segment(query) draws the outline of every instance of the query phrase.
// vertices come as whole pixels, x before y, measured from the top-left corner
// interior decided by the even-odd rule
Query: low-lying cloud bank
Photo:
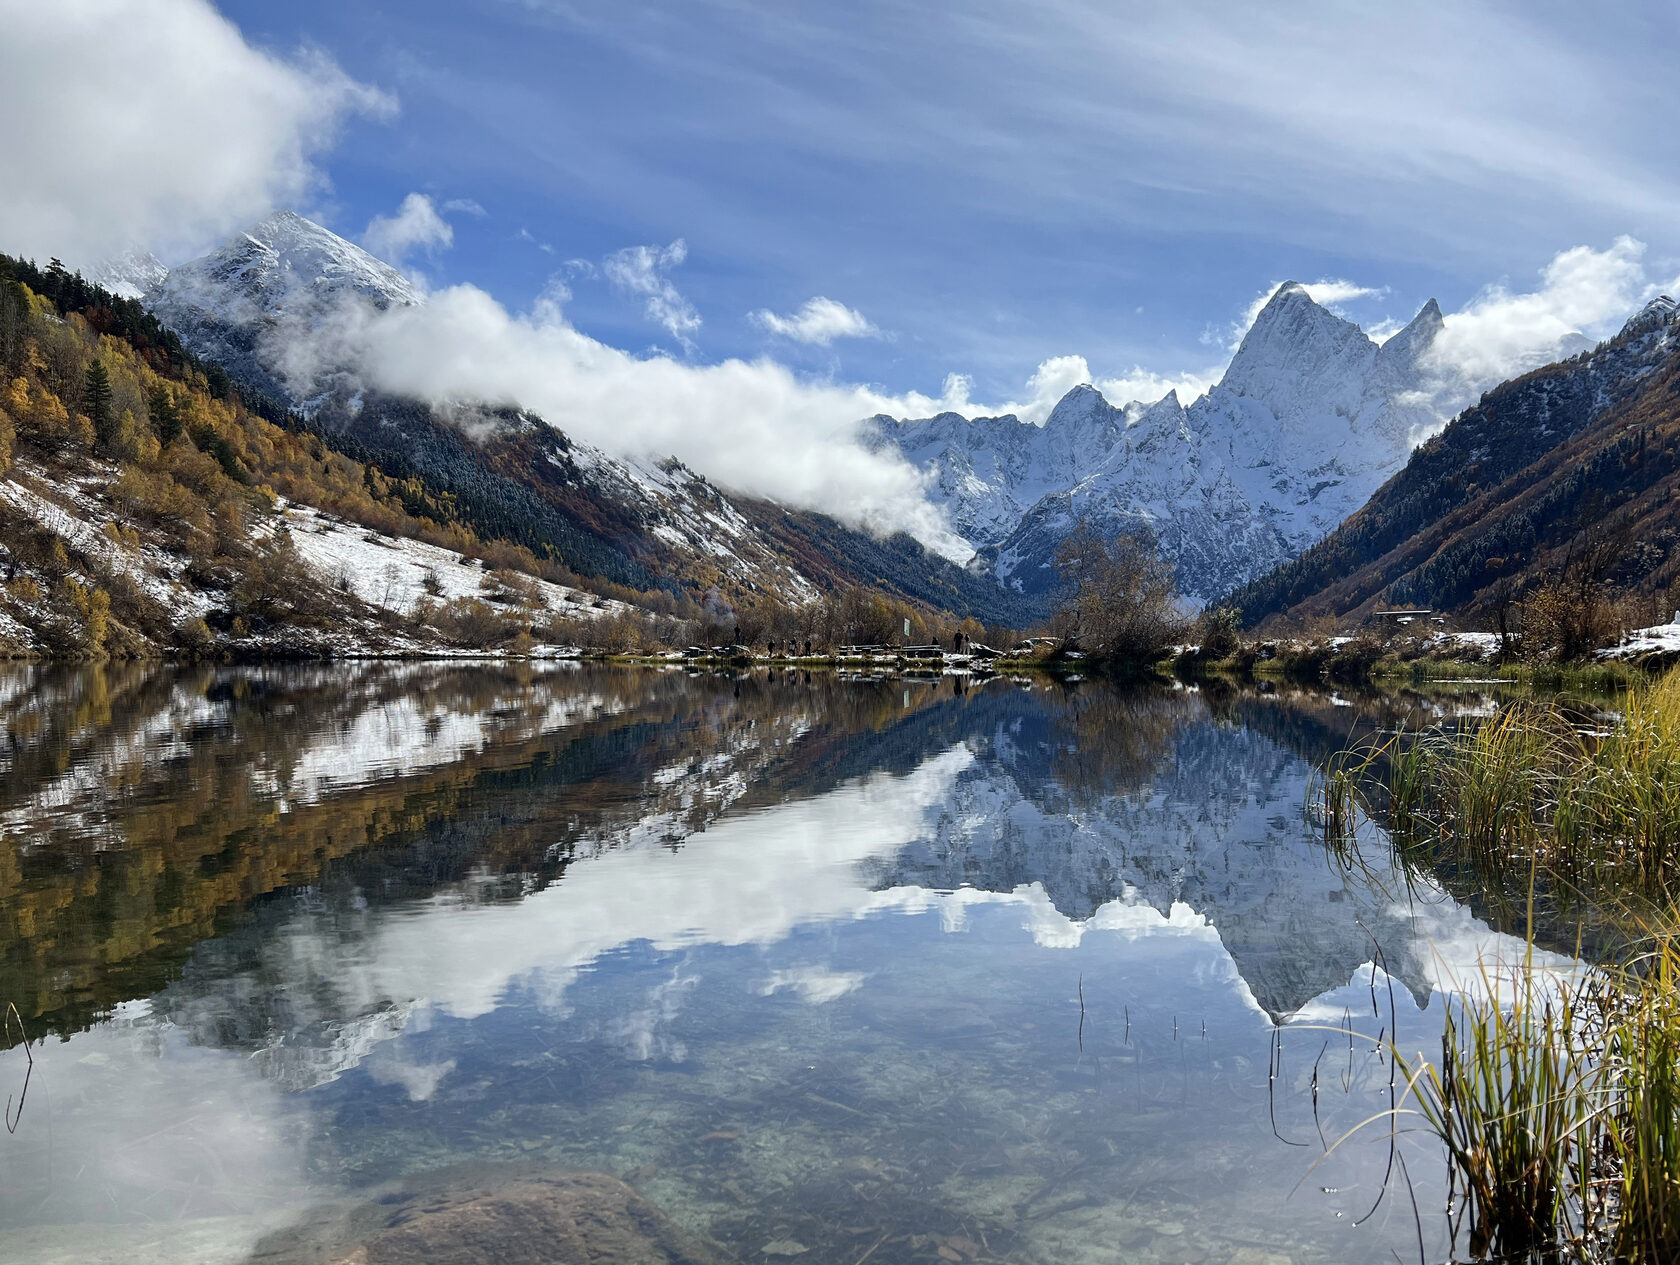
[[[348,363],[375,387],[438,401],[476,401],[529,408],[572,437],[622,455],[675,456],[725,487],[835,514],[846,521],[880,531],[905,530],[956,559],[967,556],[937,510],[926,502],[921,475],[894,453],[870,451],[863,420],[882,411],[935,412],[944,403],[919,396],[891,397],[864,386],[813,382],[768,358],[696,365],[661,356],[639,357],[596,340],[568,323],[557,299],[541,300],[530,312],[515,315],[478,287],[463,285],[432,292],[425,304],[377,313],[355,304],[320,329],[318,365],[293,364],[296,371]]]

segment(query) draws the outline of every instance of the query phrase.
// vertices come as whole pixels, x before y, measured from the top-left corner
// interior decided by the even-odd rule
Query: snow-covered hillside
[[[452,550],[420,541],[386,535],[305,505],[282,503],[276,528],[284,526],[300,558],[333,589],[351,594],[372,608],[408,617],[424,602],[483,598],[489,586],[483,565]],[[518,577],[524,595],[550,613],[571,619],[591,619],[627,609],[623,603],[533,577]]]
[[[1078,386],[1061,400],[1042,428],[1009,416],[968,421],[955,413],[915,421],[875,418],[880,443],[894,444],[930,477],[930,491],[999,582],[1031,594],[1051,586],[1055,548],[1079,517],[1089,517],[1107,534],[1147,525],[1175,565],[1184,592],[1211,601],[1235,585],[1299,553],[1346,518],[1404,463],[1415,442],[1442,420],[1423,360],[1444,321],[1432,299],[1405,328],[1381,345],[1313,300],[1302,285],[1280,286],[1256,318],[1219,384],[1187,407],[1172,393],[1156,403],[1113,406],[1092,386]]]
[[[621,457],[555,434],[528,413],[463,404],[451,412],[412,401],[394,401],[364,387],[352,365],[331,362],[331,339],[319,336],[348,304],[366,303],[377,309],[425,303],[425,296],[395,269],[329,230],[290,211],[279,211],[235,235],[211,253],[170,270],[160,282],[141,260],[116,260],[105,269],[106,280],[145,291],[147,306],[197,354],[316,421],[324,430],[344,430],[378,462],[385,447],[409,460],[423,447],[436,454],[437,419],[479,442],[498,433],[531,442],[534,462],[554,467],[526,484],[561,483],[564,518],[582,518],[615,548],[676,562],[665,571],[699,571],[799,601],[817,595],[814,582],[767,546],[741,507],[702,475],[676,461]],[[482,479],[482,473],[451,471],[445,486]],[[635,576],[608,576],[634,583]]]
[[[0,656],[63,653],[77,638],[62,609],[67,578],[88,591],[123,590],[129,606],[144,605],[178,630],[199,620],[221,650],[325,657],[456,653],[427,620],[424,608],[477,603],[537,628],[573,626],[625,613],[624,603],[529,576],[498,572],[453,550],[380,532],[305,505],[281,501],[272,514],[254,512],[247,529],[250,549],[266,548],[280,532],[294,549],[288,582],[298,591],[322,594],[319,613],[307,628],[281,627],[265,633],[239,631],[237,581],[211,572],[184,551],[162,547],[135,531],[110,494],[116,471],[102,462],[70,477],[21,460],[0,481],[0,512],[17,536],[35,535],[24,550],[12,539],[5,570],[6,609],[0,609]],[[144,655],[179,647],[135,641],[132,629],[114,652]],[[537,645],[523,648],[542,655],[564,648]],[[208,645],[182,643],[200,652]]]

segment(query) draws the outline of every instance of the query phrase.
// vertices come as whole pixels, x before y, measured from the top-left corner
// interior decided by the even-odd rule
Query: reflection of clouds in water
[[[608,854],[569,869],[564,881],[511,906],[455,906],[442,899],[383,922],[369,937],[363,961],[352,969],[366,975],[359,994],[425,1001],[459,1018],[489,1013],[513,981],[540,971],[533,992],[557,1001],[578,970],[621,945],[643,941],[664,951],[699,944],[773,944],[806,923],[866,913],[875,896],[857,869],[862,860],[890,855],[926,831],[928,817],[945,803],[956,776],[974,761],[968,747],[959,744],[903,776],[876,775],[821,796],[719,822],[677,853],[648,847]]]
[[[377,1083],[400,1085],[407,1093],[410,1101],[427,1101],[433,1097],[444,1078],[454,1071],[457,1062],[452,1059],[432,1064],[409,1062],[400,1052],[387,1054],[368,1060],[365,1067]],[[398,1045],[394,1049],[399,1051],[403,1048]]]
[[[1332,991],[1300,1008],[1291,1018],[1298,1023],[1341,1023],[1347,989],[1367,994],[1374,988],[1384,1008],[1389,987],[1402,999],[1410,992],[1417,1012],[1428,1010],[1435,995],[1475,1004],[1493,999],[1508,1006],[1517,988],[1531,985],[1544,993],[1554,992],[1565,979],[1578,978],[1590,969],[1573,958],[1529,945],[1520,938],[1495,930],[1431,882],[1418,881],[1411,900],[1393,905],[1394,920],[1408,922],[1413,936],[1399,949],[1405,960],[1390,962],[1392,977],[1374,962],[1366,962],[1354,970],[1346,989]],[[1427,991],[1417,988],[1419,979],[1427,985]]]
[[[62,1043],[48,1043],[35,1051],[37,1083],[16,1133],[0,1149],[0,1223],[10,1227],[0,1238],[0,1261],[146,1263],[244,1259],[263,1230],[286,1218],[313,1196],[291,1129],[291,1111],[282,1088],[252,1076],[248,1061],[191,1046],[182,1033],[152,1021],[143,1005],[121,1007],[113,1020]],[[133,1223],[226,1218],[206,1225],[197,1239],[161,1233],[136,1239]],[[37,1235],[28,1228],[90,1221],[120,1223],[69,1241],[56,1229]]]
[[[668,979],[646,991],[646,1004],[608,1023],[599,1034],[631,1060],[681,1062],[687,1058],[686,1044],[670,1034],[669,1029],[688,997],[701,980],[698,975],[684,975],[680,965]]]
[[[1551,988],[1560,977],[1577,976],[1587,968],[1573,958],[1528,945],[1517,937],[1498,932],[1438,889],[1431,889],[1429,898],[1395,909],[1411,917],[1416,934],[1408,947],[1415,971],[1430,981],[1435,992],[1474,1001],[1486,1000],[1491,996],[1508,1003],[1511,987],[1526,964],[1532,964],[1544,986]]]
[[[1026,839],[1048,837],[1059,820],[1020,798],[1011,781],[982,772],[968,744],[957,744],[903,775],[875,774],[819,796],[718,821],[677,851],[645,844],[598,855],[569,869],[563,882],[508,905],[459,902],[447,895],[372,919],[348,962],[327,931],[295,937],[290,954],[306,977],[332,980],[332,994],[353,1004],[351,1016],[383,1016],[380,1024],[348,1018],[317,1066],[327,1074],[292,1084],[299,1089],[359,1064],[418,1016],[436,1013],[469,1019],[492,1011],[514,985],[553,1015],[562,1012],[570,983],[604,955],[634,943],[669,952],[698,944],[775,945],[800,926],[889,912],[936,912],[948,932],[960,932],[981,905],[1019,910],[1021,926],[1041,948],[1074,950],[1093,932],[1126,938],[1171,936],[1202,940],[1217,951],[1205,968],[1261,1013],[1294,1013],[1294,1007],[1266,1007],[1228,949],[1279,954],[1289,983],[1293,951],[1350,973],[1372,954],[1353,910],[1338,908],[1333,928],[1302,906],[1301,890],[1342,886],[1344,877],[1305,855],[1256,854],[1257,872],[1221,873],[1216,891],[1201,883],[1198,906],[1129,884],[1081,920],[1062,912],[1045,881],[1023,882],[1006,892],[964,886],[943,893],[912,881],[878,889],[879,863],[956,828],[962,838],[988,836],[997,821],[1012,822]],[[1461,907],[1439,894],[1409,910],[1380,910],[1393,967],[1423,994],[1446,972],[1430,958],[1432,939],[1458,967],[1475,962],[1475,949],[1502,941]],[[1145,843],[1149,872],[1192,869],[1199,854],[1178,836],[1190,828],[1170,813],[1171,832],[1154,812],[1078,833],[1120,856],[1125,838]],[[686,982],[677,980],[603,1036],[637,1059],[686,1057],[668,1033]],[[772,974],[765,993],[788,990],[811,1004],[832,1001],[863,981],[809,967]],[[1275,797],[1263,795],[1245,804],[1254,821],[1230,830],[1233,838],[1266,838]],[[1084,851],[1072,849],[1065,882],[1085,875]],[[1301,981],[1315,993],[1350,977],[1332,970],[1330,979]],[[420,1077],[410,1093],[436,1086]]]
[[[790,990],[808,1003],[822,1004],[836,1000],[859,988],[868,976],[862,972],[837,972],[821,966],[812,965],[788,969],[772,971],[769,978],[756,989],[761,996],[771,996],[783,990]]]

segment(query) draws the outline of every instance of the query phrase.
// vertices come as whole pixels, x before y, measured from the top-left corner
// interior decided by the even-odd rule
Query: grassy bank
[[[1638,665],[1618,661],[1566,663],[1463,657],[1364,639],[1333,639],[1304,642],[1254,642],[1223,655],[1208,655],[1193,647],[1172,660],[1172,670],[1184,677],[1216,675],[1239,679],[1290,681],[1311,684],[1425,685],[1434,682],[1471,681],[1527,684],[1546,689],[1604,693],[1624,690],[1651,679],[1651,673]]]
[[[1450,1159],[1454,1229],[1474,1260],[1668,1263],[1680,1259],[1680,927],[1674,911],[1680,891],[1680,671],[1625,691],[1610,712],[1528,701],[1512,703],[1470,730],[1388,735],[1330,761],[1316,794],[1328,841],[1340,849],[1356,846],[1362,820],[1382,819],[1399,859],[1435,871],[1466,866],[1492,883],[1527,887],[1531,936],[1536,892],[1567,892],[1621,920],[1623,950],[1607,963],[1571,975],[1543,971],[1529,957],[1479,990],[1481,998],[1450,1006],[1439,1057],[1425,1060],[1393,1048],[1410,1092],[1402,1108],[1441,1140]]]

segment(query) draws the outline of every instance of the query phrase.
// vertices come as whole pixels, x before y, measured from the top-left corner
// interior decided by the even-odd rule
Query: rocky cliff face
[[[1569,566],[1573,551],[1594,539],[1615,558],[1603,577],[1623,592],[1663,595],[1676,580],[1680,519],[1671,491],[1679,465],[1676,384],[1680,379],[1680,306],[1661,296],[1632,317],[1617,335],[1584,352],[1514,379],[1488,392],[1415,452],[1352,518],[1297,558],[1236,591],[1232,600],[1252,623],[1278,613],[1300,618],[1357,616],[1378,604],[1393,604],[1491,613]]]
[[[876,418],[878,442],[895,445],[930,476],[930,490],[977,553],[975,566],[1021,594],[1045,593],[1054,583],[1054,550],[1079,517],[1091,518],[1106,534],[1147,528],[1174,564],[1184,593],[1204,602],[1298,554],[1342,522],[1403,464],[1416,442],[1441,421],[1441,407],[1425,358],[1444,321],[1432,299],[1404,329],[1382,344],[1318,304],[1298,283],[1282,285],[1258,315],[1217,387],[1187,407],[1173,393],[1152,404],[1112,405],[1091,386],[1075,387],[1039,427],[1010,416],[969,421],[953,414],[913,421]]]

